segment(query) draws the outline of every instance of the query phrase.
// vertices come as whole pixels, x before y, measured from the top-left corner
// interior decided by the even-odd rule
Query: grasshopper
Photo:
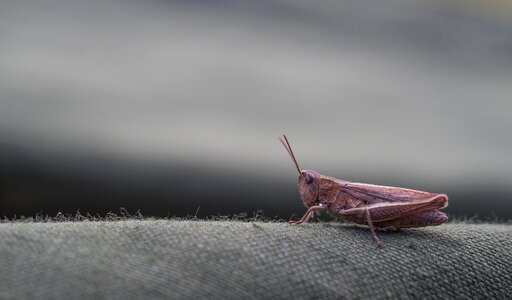
[[[327,211],[331,216],[348,220],[360,224],[368,225],[372,236],[378,247],[382,246],[382,242],[377,236],[374,230],[398,230],[402,228],[411,228],[438,225],[448,220],[447,215],[439,210],[448,206],[448,199],[447,195],[414,190],[405,188],[376,185],[363,183],[355,183],[321,174],[313,170],[300,169],[287,137],[284,134],[280,140],[294,163],[299,175],[298,182],[298,188],[301,198],[308,209],[302,218],[297,221],[289,221],[290,224],[305,224],[317,213]]]

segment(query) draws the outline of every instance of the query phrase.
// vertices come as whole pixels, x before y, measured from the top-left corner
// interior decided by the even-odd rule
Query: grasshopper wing
[[[347,183],[342,190],[348,208],[344,210],[343,215],[351,219],[359,220],[364,213],[369,212],[373,221],[377,223],[402,218],[423,212],[442,209],[448,205],[448,198],[446,195],[427,192],[403,188],[376,185],[359,183]]]
[[[448,199],[447,195],[404,188],[377,185],[361,183],[355,183],[349,182],[343,186],[342,191],[349,199],[347,200],[355,200],[355,202],[361,202],[365,205],[388,203],[400,203],[422,202],[434,198],[443,198],[446,205],[447,205]]]

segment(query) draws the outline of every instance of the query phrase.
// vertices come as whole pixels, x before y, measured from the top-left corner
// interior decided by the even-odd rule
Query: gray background
[[[512,106],[512,6],[505,1],[346,1],[0,1],[0,214],[8,216],[85,212],[104,214],[122,207],[148,215],[194,215],[199,207],[198,215],[251,213],[260,208],[268,215],[286,218],[304,211],[296,190],[296,172],[276,137],[287,132],[302,167],[348,180],[398,186],[447,193],[450,197],[449,213],[453,216],[512,219],[511,191],[512,167],[510,130]]]

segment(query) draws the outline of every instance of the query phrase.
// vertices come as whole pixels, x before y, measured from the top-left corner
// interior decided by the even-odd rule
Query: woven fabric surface
[[[434,227],[379,234],[385,247],[377,249],[367,228],[334,222],[308,224],[301,226],[291,226],[285,223],[176,220],[124,220],[126,221],[29,223],[13,222],[0,224],[0,299],[48,299],[91,298],[128,299],[139,298],[218,299],[313,299],[326,298],[349,299],[440,299],[477,299],[481,298],[512,299],[512,225],[452,223]]]

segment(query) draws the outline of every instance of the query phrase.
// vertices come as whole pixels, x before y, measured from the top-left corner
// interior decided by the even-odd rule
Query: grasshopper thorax
[[[320,187],[320,180],[321,174],[315,171],[311,170],[301,170],[298,181],[299,183],[298,187],[301,198],[306,206],[306,207],[310,207],[318,204],[319,193]]]

